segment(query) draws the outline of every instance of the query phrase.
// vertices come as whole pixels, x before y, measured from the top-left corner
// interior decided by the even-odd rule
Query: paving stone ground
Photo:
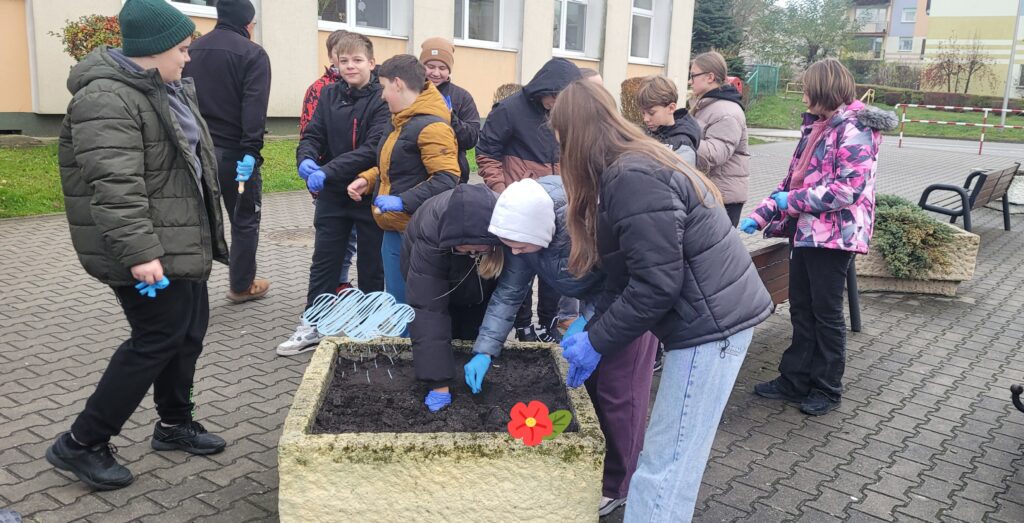
[[[1024,521],[1024,415],[1009,404],[1009,385],[1024,382],[1024,270],[1024,216],[1013,216],[1014,232],[1004,232],[999,212],[982,210],[974,218],[982,243],[975,279],[963,285],[957,298],[886,294],[862,295],[864,332],[849,335],[843,407],[825,417],[809,418],[793,407],[750,395],[753,384],[771,378],[791,333],[786,306],[759,327],[718,432],[698,503],[695,521],[986,521],[1012,523]],[[138,477],[132,486],[115,492],[93,493],[46,463],[42,455],[54,436],[67,429],[100,377],[111,353],[127,334],[127,326],[110,290],[86,276],[75,258],[62,215],[0,222],[0,507],[19,511],[29,521],[275,521],[277,501],[276,445],[282,424],[310,355],[278,359],[272,348],[291,333],[304,300],[311,249],[311,206],[305,193],[266,195],[259,273],[275,282],[268,299],[234,307],[224,299],[227,269],[217,266],[211,281],[211,323],[196,382],[197,418],[231,442],[224,454],[208,457],[150,451],[148,441],[156,416],[149,396],[114,441],[121,459]],[[878,190],[916,198],[928,183],[960,183],[970,168],[1006,165],[1006,158],[885,146],[881,154]],[[783,177],[793,143],[753,146],[751,200],[767,194]]]

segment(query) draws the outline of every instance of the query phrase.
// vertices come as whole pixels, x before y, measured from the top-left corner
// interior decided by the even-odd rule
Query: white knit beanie
[[[488,231],[500,238],[539,246],[546,249],[554,236],[555,229],[555,221],[554,202],[543,187],[534,179],[523,179],[510,184],[498,197],[490,222]]]

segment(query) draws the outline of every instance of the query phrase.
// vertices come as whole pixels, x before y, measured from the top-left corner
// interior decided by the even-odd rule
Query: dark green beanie
[[[125,56],[134,57],[156,55],[175,47],[187,37],[193,34],[195,30],[194,22],[165,0],[127,0],[119,13],[120,30],[123,42],[122,49]]]

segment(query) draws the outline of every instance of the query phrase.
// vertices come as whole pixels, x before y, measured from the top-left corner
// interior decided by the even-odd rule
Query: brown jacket
[[[433,84],[427,81],[424,89],[412,105],[392,117],[393,130],[379,146],[377,166],[358,175],[368,182],[366,193],[372,193],[374,198],[381,195],[393,195],[402,198],[403,212],[381,213],[374,205],[373,215],[376,222],[385,231],[404,231],[413,213],[428,199],[457,185],[460,175],[457,140],[450,124],[451,120],[450,112],[442,96]]]
[[[720,88],[706,94],[695,103],[691,115],[698,120],[703,129],[703,136],[697,152],[697,167],[705,172],[722,193],[724,203],[744,203],[748,196],[748,182],[750,174],[748,140],[745,116],[738,94],[734,89],[728,90]]]

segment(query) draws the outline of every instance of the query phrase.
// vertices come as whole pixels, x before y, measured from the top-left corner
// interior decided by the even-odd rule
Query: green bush
[[[111,47],[118,47],[122,46],[119,23],[117,16],[94,15],[87,15],[74,20],[66,20],[64,25],[59,32],[48,32],[53,36],[59,38],[64,47],[64,51],[77,61],[80,61],[92,51],[101,45],[107,45]],[[193,34],[193,40],[202,34],[196,30]]]
[[[891,195],[879,195],[876,199],[876,209],[874,243],[879,250],[889,270],[895,277],[903,279],[921,279],[933,268],[939,269],[950,266],[951,261],[947,248],[953,238],[953,231],[927,214],[916,205],[905,199]]]

